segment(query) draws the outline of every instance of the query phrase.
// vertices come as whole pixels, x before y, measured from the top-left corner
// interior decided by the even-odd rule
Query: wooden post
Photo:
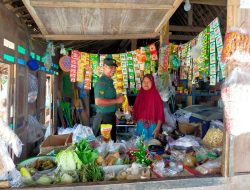
[[[160,37],[160,46],[167,44],[166,43],[169,39],[169,21],[162,29]]]
[[[239,26],[240,14],[239,15],[240,11],[240,1],[238,0],[228,0],[227,3],[227,29],[228,31],[231,27],[235,27]]]
[[[131,49],[132,51],[137,49],[137,39],[131,39]]]
[[[224,168],[222,166],[222,174],[223,176],[227,176],[229,177],[234,176],[234,172],[244,172],[247,170],[244,168],[245,171],[240,171],[243,169],[242,164],[246,163],[247,157],[249,157],[245,151],[248,149],[246,148],[250,141],[249,139],[250,133],[243,134],[247,137],[243,139],[242,135],[240,136],[234,137],[227,132],[224,132],[224,146],[222,164]],[[227,0],[227,30],[228,30],[233,27],[240,27],[244,29],[248,29],[250,26],[250,10],[248,9],[241,9],[240,6],[240,0]],[[226,130],[226,128],[227,122],[225,118],[224,119],[224,124]],[[236,148],[236,147],[240,147],[241,148]]]

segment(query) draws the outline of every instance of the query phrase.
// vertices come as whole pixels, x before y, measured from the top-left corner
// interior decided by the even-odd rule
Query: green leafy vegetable
[[[104,172],[102,168],[100,167],[95,163],[89,163],[91,164],[84,165],[82,171],[82,176],[83,174],[82,178],[87,180],[88,182],[103,181],[104,179]]]
[[[82,163],[80,159],[78,157],[75,151],[71,149],[67,149],[65,150],[60,152],[56,157],[56,161],[58,165],[59,169],[60,167],[62,171],[79,170],[81,169]]]
[[[147,148],[144,144],[144,138],[142,134],[138,142],[137,143],[137,147],[139,147],[139,150],[136,150],[132,151],[132,155],[136,157],[136,163],[144,164],[144,165],[148,166],[150,165],[152,161],[148,158],[147,157]]]
[[[79,141],[76,145],[75,151],[82,163],[85,165],[89,163],[92,163],[96,161],[98,157],[98,153],[96,149],[91,148],[89,144],[86,139],[82,139],[84,140]]]

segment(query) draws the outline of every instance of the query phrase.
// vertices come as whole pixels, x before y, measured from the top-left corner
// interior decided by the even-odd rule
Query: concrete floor
[[[167,189],[178,190],[250,190],[250,174],[246,174],[244,175],[238,175],[231,178],[217,177],[190,178],[186,179],[178,179],[160,180],[133,182],[126,183],[112,182],[108,182],[109,184],[103,182],[97,183],[79,184],[75,184],[75,186],[58,186],[42,187],[37,187],[23,188],[26,189],[41,189],[46,190],[44,189],[67,190],[122,190],[126,189],[131,190],[163,190]]]

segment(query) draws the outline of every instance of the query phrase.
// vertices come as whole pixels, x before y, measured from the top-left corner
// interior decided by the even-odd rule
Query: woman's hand
[[[154,138],[158,137],[160,133],[160,127],[156,127],[153,132]]]

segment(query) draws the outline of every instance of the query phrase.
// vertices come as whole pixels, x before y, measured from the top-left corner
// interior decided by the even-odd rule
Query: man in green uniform
[[[104,61],[103,70],[103,74],[99,79],[94,89],[95,98],[96,110],[97,113],[94,119],[93,124],[93,129],[94,133],[96,136],[100,134],[100,125],[103,124],[112,124],[112,129],[111,134],[112,140],[116,141],[116,117],[115,113],[118,107],[118,104],[121,104],[123,101],[123,96],[119,96],[117,97],[115,88],[114,87],[112,78],[115,73],[117,65],[115,60],[111,58],[105,58]]]

